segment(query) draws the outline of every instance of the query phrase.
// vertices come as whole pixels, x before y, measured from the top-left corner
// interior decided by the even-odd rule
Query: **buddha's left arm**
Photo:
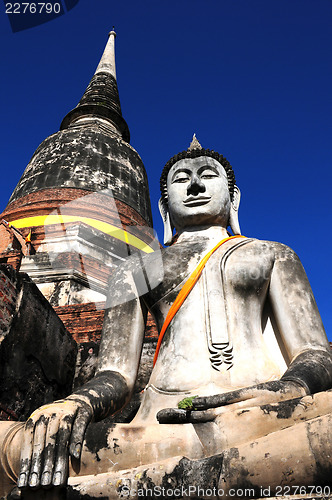
[[[307,277],[299,258],[291,249],[281,244],[275,245],[276,256],[270,284],[269,296],[276,321],[291,363],[281,379],[285,381],[291,381],[301,384],[309,394],[332,388],[332,360],[331,351],[317,306]]]

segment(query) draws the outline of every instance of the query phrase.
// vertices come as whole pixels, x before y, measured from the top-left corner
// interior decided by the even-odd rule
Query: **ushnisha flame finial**
[[[202,147],[197,138],[195,133],[194,132],[193,137],[191,143],[188,149],[188,151],[190,151],[194,149],[202,149]]]

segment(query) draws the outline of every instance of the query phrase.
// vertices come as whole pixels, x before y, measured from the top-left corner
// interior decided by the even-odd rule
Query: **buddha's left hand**
[[[198,397],[193,400],[193,409],[190,411],[170,408],[162,410],[157,414],[158,423],[192,423],[212,421],[221,414],[232,410],[250,407],[273,403],[305,396],[307,392],[305,388],[294,381],[281,380],[262,383],[256,385],[221,394],[217,394],[212,396]]]

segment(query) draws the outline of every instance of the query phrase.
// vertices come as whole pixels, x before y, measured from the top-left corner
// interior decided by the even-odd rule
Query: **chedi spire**
[[[116,79],[115,53],[115,41],[116,33],[113,28],[109,33],[109,37],[101,59],[97,67],[95,74],[100,73],[108,73],[112,75]]]
[[[77,106],[66,115],[61,124],[60,131],[69,127],[94,118],[101,118],[106,120],[111,123],[126,142],[130,142],[130,135],[128,127],[122,115],[116,77],[115,54],[115,40],[116,34],[113,29],[109,34],[108,40],[102,56],[98,65],[96,71]]]

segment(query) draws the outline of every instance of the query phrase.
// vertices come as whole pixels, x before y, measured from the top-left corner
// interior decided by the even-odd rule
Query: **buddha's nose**
[[[188,195],[193,194],[191,195],[196,195],[205,191],[206,189],[205,185],[203,183],[198,175],[193,175],[193,176],[190,183],[187,188],[187,193]]]

